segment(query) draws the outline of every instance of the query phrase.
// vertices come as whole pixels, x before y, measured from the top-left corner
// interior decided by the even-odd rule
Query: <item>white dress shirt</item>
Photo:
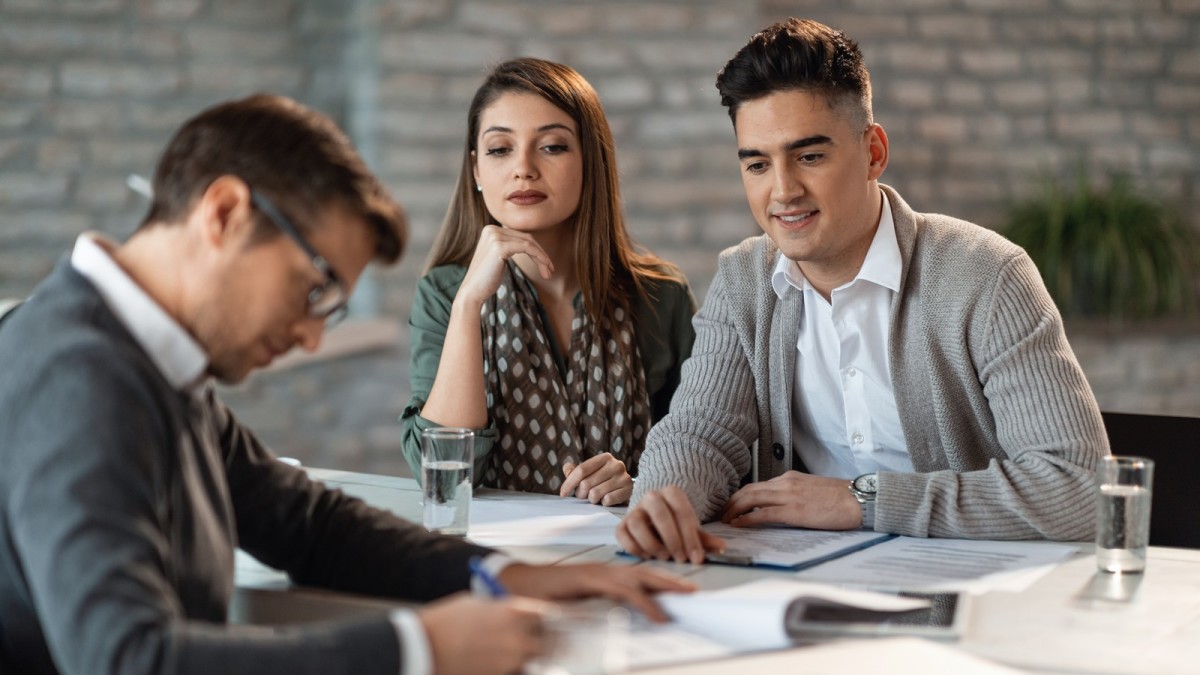
[[[170,384],[177,389],[196,395],[201,392],[208,379],[206,373],[208,359],[203,349],[185,329],[146,293],[110,256],[115,245],[94,232],[78,236],[71,258],[72,267],[94,285],[108,306],[146,352]],[[418,616],[412,610],[396,610],[389,615],[401,645],[401,673],[408,675],[427,675],[432,672],[432,656],[428,638]],[[490,562],[496,573],[508,561],[504,557],[493,554],[484,563]]]
[[[796,263],[780,254],[772,278],[772,287],[781,299],[789,292],[803,293],[792,401],[792,447],[811,474],[849,478],[875,471],[911,472],[913,468],[901,428],[889,369],[888,332],[891,304],[900,286],[901,258],[892,215],[886,195],[881,195],[883,204],[877,230],[857,277],[832,291],[829,302],[811,286]]]

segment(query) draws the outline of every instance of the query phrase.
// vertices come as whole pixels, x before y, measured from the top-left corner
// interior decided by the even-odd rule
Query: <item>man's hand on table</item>
[[[500,581],[511,593],[541,600],[571,600],[595,597],[603,597],[622,602],[634,607],[655,622],[666,622],[668,618],[651,595],[661,592],[691,592],[697,589],[695,584],[683,578],[648,567],[596,564],[567,564],[547,566],[512,563],[503,568],[498,576]]]
[[[434,668],[441,675],[498,675],[518,672],[523,665],[546,650],[542,620],[545,607],[543,603],[522,598],[488,599],[475,598],[464,592],[432,603],[417,612],[429,641]]]
[[[861,506],[848,488],[849,481],[845,479],[812,475],[794,471],[790,471],[769,480],[746,485],[733,494],[727,503],[721,517],[723,522],[739,527],[751,527],[772,524],[778,524],[822,530],[847,530],[859,528],[863,522]]]
[[[703,563],[708,551],[719,552],[725,549],[724,540],[701,529],[699,519],[685,493],[677,486],[669,486],[662,489],[649,492],[629,512],[617,527],[616,534],[619,543],[625,551],[638,557],[697,564]]]

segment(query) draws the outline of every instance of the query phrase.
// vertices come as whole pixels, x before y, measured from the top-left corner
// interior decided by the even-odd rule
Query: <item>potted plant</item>
[[[1103,183],[1092,182],[1086,170],[1079,171],[1073,185],[1046,174],[1041,194],[1012,205],[1004,234],[1028,252],[1064,317],[1102,317],[1115,320],[1188,314],[1194,301],[1196,264],[1200,259],[1200,237],[1167,203],[1137,191],[1129,175],[1114,171]]]

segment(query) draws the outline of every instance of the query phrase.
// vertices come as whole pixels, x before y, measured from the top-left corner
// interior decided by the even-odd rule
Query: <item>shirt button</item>
[[[853,444],[857,445],[862,443],[864,441],[864,437],[861,433],[857,433],[853,435],[852,440]]]
[[[783,446],[779,443],[774,443],[772,447],[773,455],[776,460],[783,460],[784,456],[784,450]]]
[[[847,370],[847,375],[852,378],[856,376],[857,372],[857,370],[853,367],[852,367]]]

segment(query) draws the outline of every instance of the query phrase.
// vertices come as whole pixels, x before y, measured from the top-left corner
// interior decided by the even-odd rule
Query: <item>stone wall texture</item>
[[[731,126],[712,87],[716,71],[755,30],[789,15],[812,17],[843,29],[859,41],[874,75],[876,118],[890,133],[893,157],[884,178],[920,210],[945,212],[996,228],[1009,201],[1036,189],[1035,175],[1085,163],[1095,169],[1120,168],[1193,215],[1200,204],[1200,2],[1193,0],[571,0],[0,0],[0,297],[27,295],[79,232],[92,228],[123,239],[142,217],[146,201],[125,187],[128,174],[150,174],[158,152],[176,126],[207,104],[264,90],[291,95],[335,117],[411,214],[414,244],[399,267],[376,271],[355,302],[357,313],[406,321],[413,287],[448,200],[461,156],[467,103],[489,64],[521,54],[568,62],[596,85],[615,131],[628,218],[636,240],[682,266],[702,299],[719,250],[757,232],[742,196]],[[394,417],[407,398],[407,345],[403,338],[385,350],[263,375],[228,394],[270,442],[326,465],[391,471]],[[1200,415],[1199,341],[1187,333],[1133,338],[1076,336],[1100,345],[1079,350],[1104,406]]]

